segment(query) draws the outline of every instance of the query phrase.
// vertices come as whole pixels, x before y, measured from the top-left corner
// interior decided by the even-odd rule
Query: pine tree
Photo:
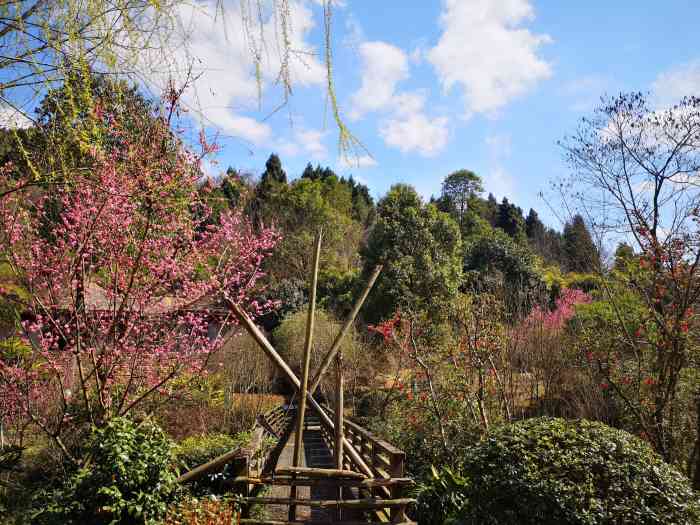
[[[287,176],[285,171],[283,170],[280,158],[274,153],[272,153],[266,162],[266,169],[261,178],[261,185],[272,183],[278,183],[287,184]]]
[[[495,227],[497,222],[498,212],[498,203],[495,197],[491,192],[489,194],[484,207],[484,213],[483,217],[491,226]]]
[[[580,215],[575,215],[570,223],[566,224],[563,232],[564,248],[567,270],[575,272],[589,272],[594,271],[600,267],[600,259],[598,251],[588,230],[583,219]]]
[[[524,233],[524,221],[521,209],[508,201],[508,199],[504,197],[501,204],[498,207],[498,211],[496,223],[496,227],[501,229],[511,237],[515,239],[521,238]]]
[[[287,187],[287,176],[282,166],[280,158],[273,152],[266,162],[266,168],[262,175],[259,183],[256,188],[255,198],[251,205],[251,211],[254,225],[262,224],[265,220],[265,205],[273,195],[277,191],[282,187]]]
[[[545,227],[539,218],[537,212],[531,208],[525,221],[525,232],[527,236],[533,243],[537,244],[543,240],[545,231]]]

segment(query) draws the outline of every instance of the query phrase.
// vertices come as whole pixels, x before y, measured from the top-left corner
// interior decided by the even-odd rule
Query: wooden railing
[[[386,483],[377,483],[367,487],[360,487],[360,496],[365,497],[395,501],[402,500],[406,487],[412,483],[410,479],[404,477],[405,452],[395,447],[372,433],[351,420],[344,418],[343,428],[345,436],[373,472],[376,480],[384,480]],[[401,522],[406,521],[405,506],[385,508],[376,510],[377,517],[380,521]],[[335,434],[333,429],[321,421],[323,439],[334,454]],[[358,470],[351,458],[345,454],[342,467],[347,470]],[[330,415],[334,415],[334,411],[325,405],[324,408]]]

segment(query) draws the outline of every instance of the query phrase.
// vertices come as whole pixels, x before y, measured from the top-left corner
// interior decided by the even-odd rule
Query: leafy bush
[[[249,432],[243,432],[234,436],[223,434],[209,434],[188,437],[178,444],[175,451],[178,462],[182,467],[183,472],[203,464],[223,454],[247,444],[251,437]],[[188,484],[188,488],[195,494],[206,494],[219,492],[221,488],[221,482],[228,477],[233,466],[229,464],[224,471],[210,474],[192,483]]]
[[[540,417],[501,427],[489,433],[479,444],[466,450],[463,474],[469,481],[464,493],[465,503],[454,516],[455,524],[657,524],[692,524],[700,520],[697,494],[690,487],[686,478],[667,464],[643,441],[623,431],[585,420],[570,421]]]
[[[516,242],[502,231],[495,230],[489,234],[471,239],[464,247],[464,278],[463,289],[479,292],[495,293],[502,290],[505,294],[505,302],[511,314],[526,315],[539,298],[546,287],[539,273],[539,260],[527,246]]]
[[[178,462],[182,464],[184,468],[188,470],[205,463],[227,452],[246,444],[250,439],[250,432],[243,432],[234,436],[223,434],[208,434],[197,436],[192,436],[185,439],[176,446],[175,452]]]
[[[432,466],[430,480],[418,485],[416,492],[418,496],[415,514],[416,521],[422,525],[442,525],[448,517],[457,513],[462,507],[466,499],[467,481],[464,477],[448,468],[444,468],[439,472]]]
[[[34,516],[35,522],[49,524],[154,524],[159,522],[176,493],[176,475],[172,467],[173,458],[171,442],[160,428],[148,421],[138,424],[126,418],[117,417],[111,420],[105,427],[93,430],[88,443],[88,459],[81,468],[74,471],[61,488],[38,495],[37,501],[42,507]]]

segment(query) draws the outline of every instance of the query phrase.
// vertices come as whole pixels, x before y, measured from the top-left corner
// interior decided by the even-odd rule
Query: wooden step
[[[405,507],[416,502],[416,500],[411,498],[385,499],[376,499],[372,498],[353,500],[314,500],[268,497],[248,497],[243,500],[249,503],[264,505],[290,505],[303,506],[326,509],[358,509],[362,510]]]
[[[258,478],[240,476],[228,481],[233,484],[238,484],[247,483],[253,485],[296,486],[316,486],[321,485],[372,488],[394,486],[409,486],[414,485],[413,479],[409,478],[372,479],[326,478],[311,478],[284,476],[265,476]]]
[[[281,474],[297,474],[309,477],[333,478],[367,479],[364,474],[354,471],[348,470],[302,467],[290,467],[277,468],[276,473]]]

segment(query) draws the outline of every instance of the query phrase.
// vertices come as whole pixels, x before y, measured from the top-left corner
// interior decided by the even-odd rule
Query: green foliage
[[[566,266],[569,271],[586,273],[600,269],[600,259],[597,247],[595,245],[582,217],[579,215],[575,215],[570,223],[565,224],[563,235],[564,245],[564,250],[566,257]]]
[[[525,224],[521,208],[509,202],[507,198],[504,197],[501,203],[498,207],[498,211],[495,226],[501,229],[509,236],[514,239],[519,240],[523,239],[525,234]]]
[[[504,290],[508,307],[513,311],[518,308],[523,308],[527,311],[529,305],[533,304],[536,295],[544,286],[537,270],[538,262],[534,254],[525,246],[514,241],[509,236],[498,230],[494,230],[490,234],[475,238],[464,247],[464,267],[466,287],[479,291],[486,291],[493,292],[499,290]]]
[[[471,171],[462,169],[452,173],[442,182],[442,198],[449,203],[448,207],[454,210],[457,222],[458,222],[462,231],[465,215],[469,206],[469,201],[475,196],[483,191],[481,178]]]
[[[444,467],[439,471],[431,466],[431,474],[428,480],[419,484],[416,489],[417,501],[414,519],[422,525],[443,525],[447,520],[461,509],[465,502],[468,486],[468,480],[448,467]]]
[[[614,268],[619,271],[624,271],[627,266],[634,258],[634,250],[629,244],[625,243],[619,243],[616,249],[614,256]]]
[[[234,436],[227,434],[209,434],[187,437],[175,447],[175,455],[182,471],[188,471],[217,457],[247,444],[251,437],[250,432],[242,432]],[[230,476],[233,465],[229,464],[223,471],[206,475],[205,477],[194,482],[189,483],[187,487],[191,493],[202,495],[202,494],[221,493],[223,488],[222,481]]]
[[[305,308],[287,316],[281,324],[273,333],[273,337],[276,348],[290,366],[297,370],[302,370],[306,320],[308,311]],[[322,309],[317,307],[315,317],[315,325],[311,363],[311,370],[318,370],[323,355],[331,345],[341,327],[341,323],[332,316]],[[347,373],[346,380],[349,385],[355,372],[352,365],[362,351],[356,330],[351,329],[341,342],[340,349],[345,360]],[[333,374],[325,374],[320,387],[323,392],[329,394],[333,391],[334,383]]]
[[[539,218],[538,214],[535,210],[531,208],[525,220],[525,232],[528,239],[535,239],[540,238],[544,235],[545,231],[545,227]]]
[[[188,470],[205,463],[213,459],[218,456],[244,445],[249,442],[251,437],[249,432],[243,432],[233,436],[226,434],[208,434],[188,437],[176,445],[174,451],[175,455],[183,470]]]
[[[558,266],[549,266],[543,270],[541,276],[549,291],[550,301],[552,305],[559,296],[563,289],[578,289],[587,293],[595,293],[602,287],[602,277],[593,273],[580,273],[572,272],[564,274]]]
[[[320,271],[318,287],[319,304],[323,308],[339,317],[344,318],[350,311],[353,305],[358,287],[365,284],[359,281],[359,273],[354,271],[344,272],[332,271]]]
[[[283,184],[287,184],[287,177],[286,173],[282,167],[281,161],[277,154],[272,153],[266,162],[266,168],[261,177],[261,186],[265,187],[265,185],[276,183]]]
[[[320,164],[314,168],[309,162],[300,178],[305,179],[324,181],[333,178],[350,189],[352,197],[352,215],[353,219],[363,224],[368,225],[373,217],[374,207],[373,199],[370,195],[368,187],[355,181],[351,175],[347,180],[344,177],[338,178],[334,171],[329,167],[321,168]]]
[[[265,296],[261,302],[263,303],[268,299],[280,302],[280,306],[273,310],[258,318],[258,323],[262,324],[266,330],[271,331],[278,327],[284,318],[291,313],[300,310],[307,301],[307,288],[308,284],[303,280],[299,278],[282,278],[272,283],[270,287],[265,290]],[[319,295],[323,295],[319,289]]]
[[[234,209],[245,208],[253,192],[252,183],[244,176],[243,176],[230,166],[221,180],[220,185],[223,194],[227,201],[229,208]]]
[[[36,126],[21,132],[7,131],[2,135],[0,151],[7,151],[0,159],[4,161],[13,161],[14,169],[26,173],[33,173],[37,180],[52,182],[63,182],[70,179],[73,172],[78,169],[90,169],[88,150],[94,148],[109,152],[135,136],[146,132],[145,127],[156,122],[153,104],[138,92],[137,88],[124,81],[113,80],[108,77],[93,74],[86,66],[73,68],[60,86],[48,90],[36,110]],[[114,133],[113,119],[120,119],[120,133]],[[174,148],[174,142],[168,146]]]
[[[657,524],[696,524],[700,518],[697,493],[693,492],[686,478],[663,461],[646,443],[627,433],[595,422],[540,418],[527,420],[493,430],[477,445],[466,450],[463,475],[469,480],[467,490],[460,489],[459,496],[465,495],[465,503],[455,515],[452,523],[463,524]]]
[[[168,503],[174,499],[177,489],[175,472],[172,467],[173,459],[171,442],[159,427],[147,421],[138,424],[126,418],[113,418],[105,427],[93,430],[86,448],[88,460],[68,477],[63,486],[37,495],[36,502],[40,508],[34,515],[34,523],[51,524],[156,524],[166,511]]]
[[[308,177],[297,179],[290,185],[275,183],[269,191],[258,214],[266,221],[274,224],[281,232],[282,238],[266,268],[274,280],[293,279],[307,282],[312,262],[311,249],[315,235],[319,229],[323,229],[323,247],[321,255],[321,266],[323,270],[343,273],[356,269],[359,263],[358,252],[365,226],[353,218],[353,190],[347,183],[340,180],[333,174],[326,177]],[[257,187],[260,193],[262,183]]]
[[[441,212],[432,204],[424,205],[414,188],[400,184],[392,187],[388,194],[379,202],[377,221],[370,233],[366,247],[363,251],[364,263],[363,275],[368,275],[379,263],[385,267],[368,300],[364,315],[368,321],[373,322],[389,316],[398,309],[425,310],[433,312],[442,304],[456,295],[461,281],[461,237],[458,225],[448,214]]]

